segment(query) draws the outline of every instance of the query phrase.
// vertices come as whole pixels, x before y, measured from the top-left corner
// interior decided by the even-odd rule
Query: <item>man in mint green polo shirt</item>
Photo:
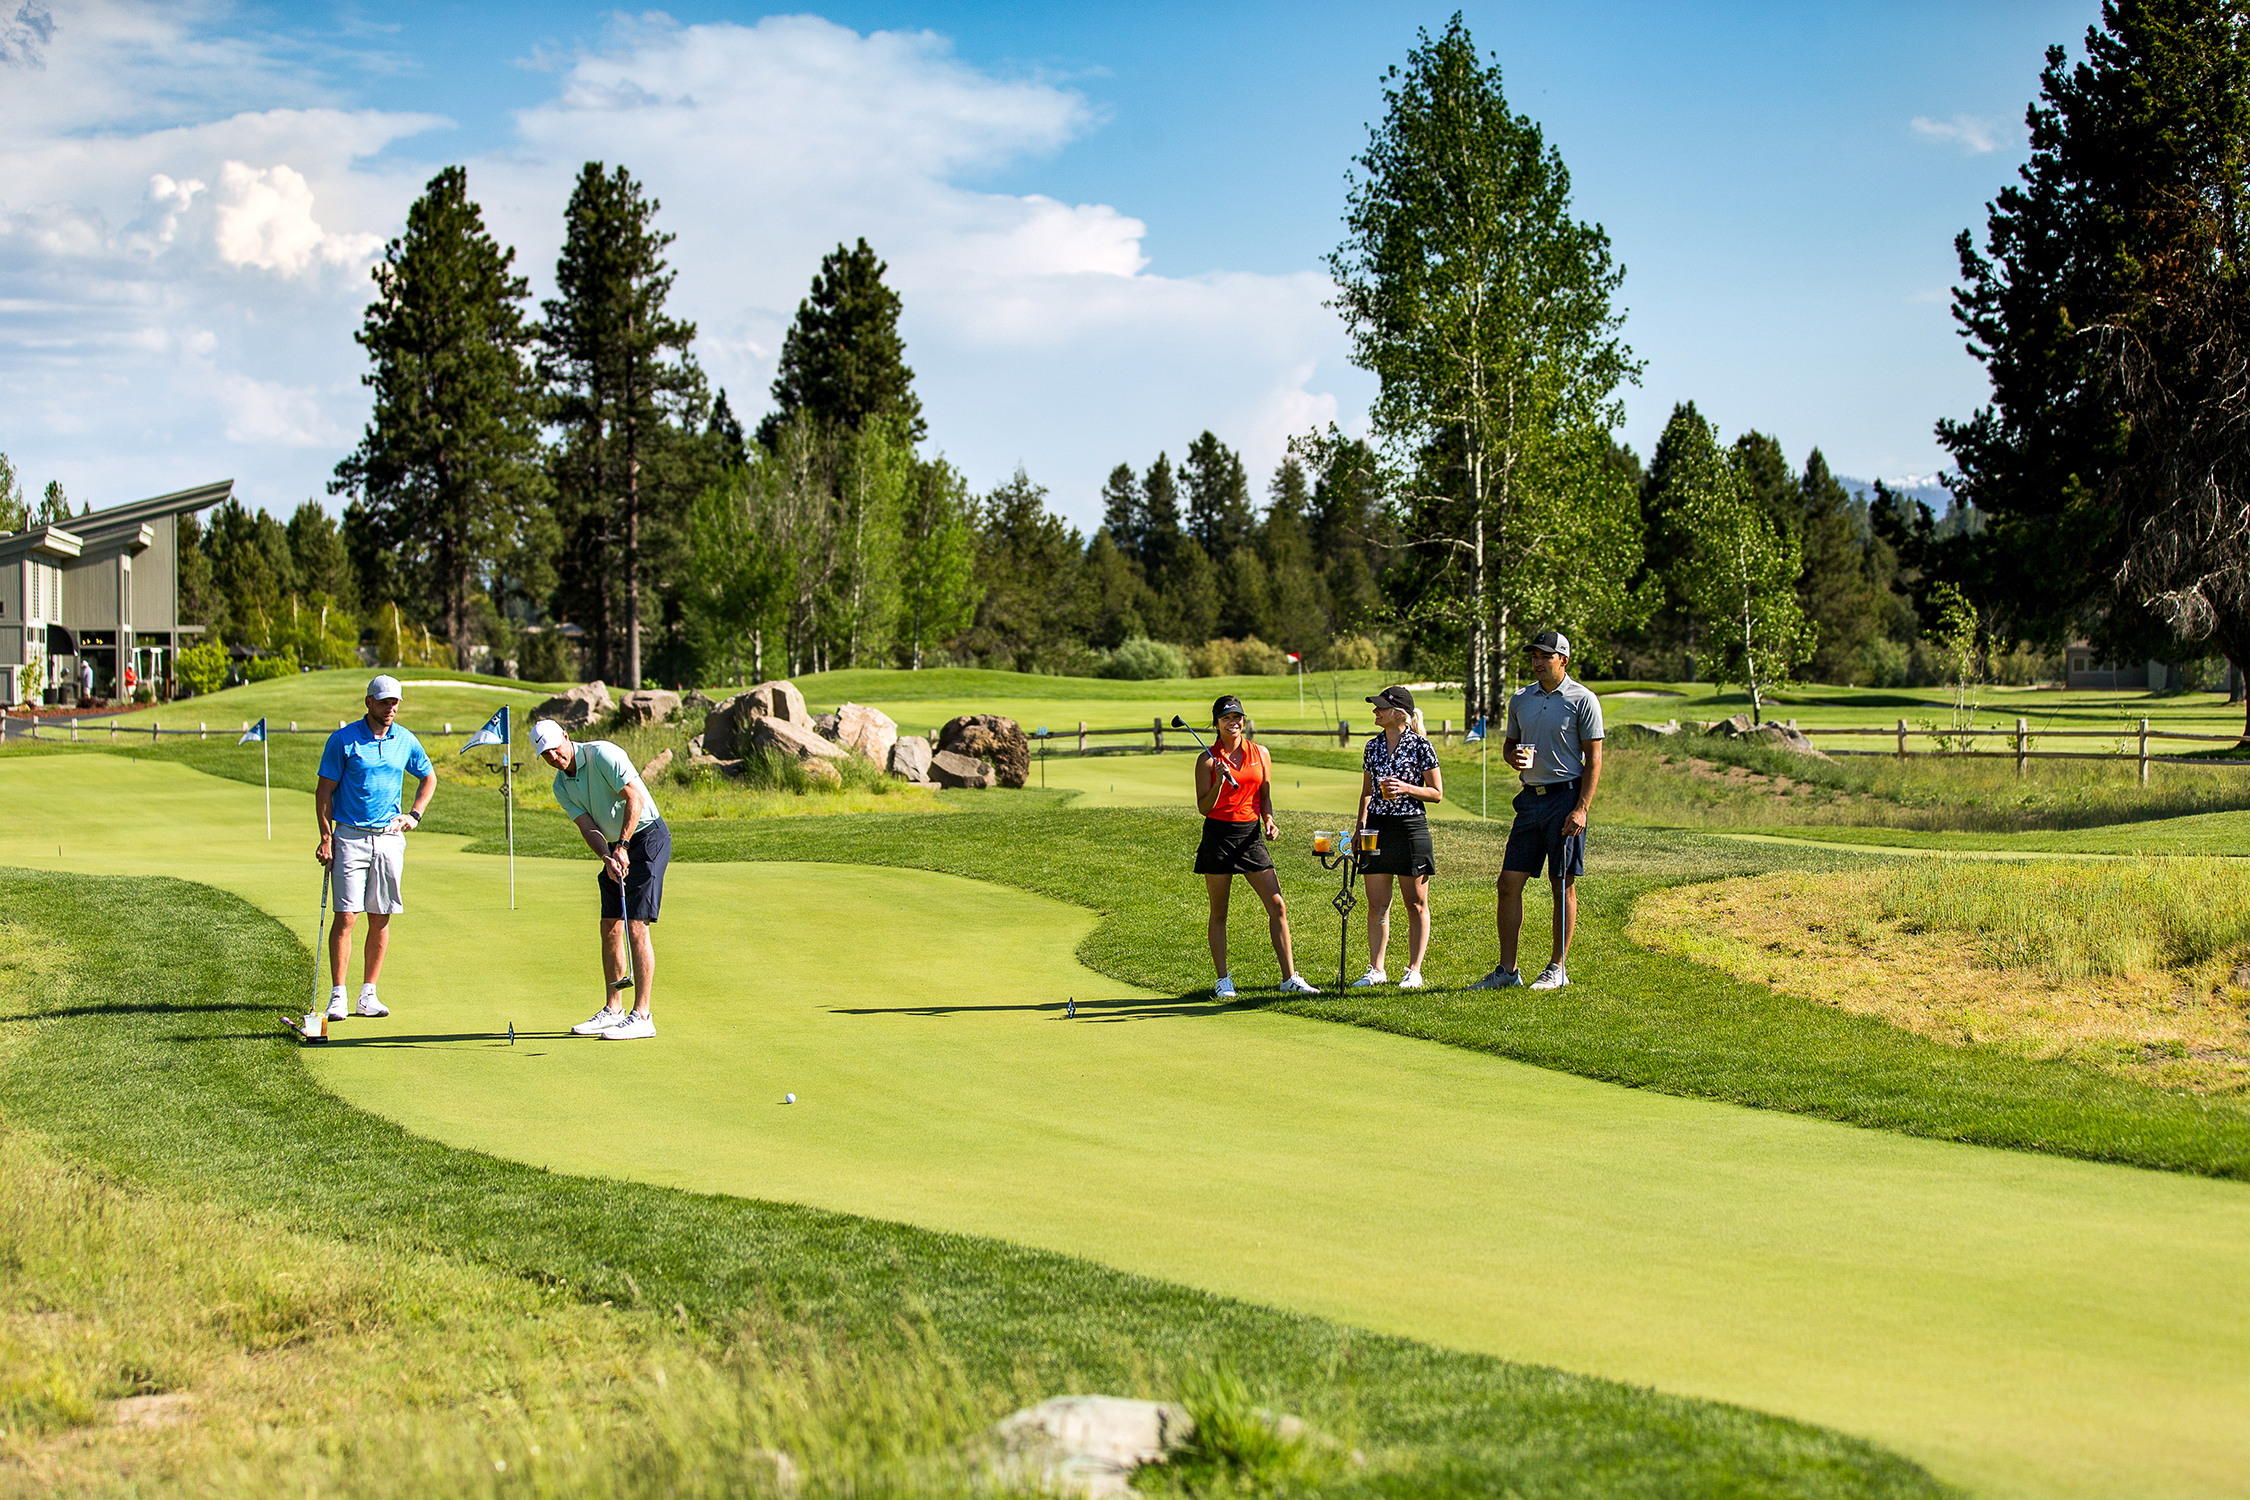
[[[603,863],[598,876],[605,985],[602,1008],[572,1032],[609,1040],[649,1039],[656,1035],[650,1008],[655,957],[649,928],[658,920],[670,845],[669,830],[626,752],[609,741],[574,742],[551,720],[539,720],[530,727],[533,750],[556,771],[552,794]],[[620,1009],[613,997],[629,978],[635,1001],[629,1014]]]

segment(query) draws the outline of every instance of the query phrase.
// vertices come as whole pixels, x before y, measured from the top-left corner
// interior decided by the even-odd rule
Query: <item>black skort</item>
[[[1194,868],[1196,874],[1248,874],[1274,869],[1265,840],[1261,821],[1229,822],[1206,818]]]
[[[1581,783],[1576,779],[1537,787],[1526,786],[1514,799],[1515,819],[1507,842],[1502,870],[1538,876],[1544,867],[1552,879],[1574,879],[1584,873],[1585,833],[1564,836],[1563,824],[1578,801]]]
[[[596,875],[600,893],[602,918],[653,924],[658,920],[665,872],[672,852],[668,825],[660,819],[627,839],[628,867],[622,892],[605,867]]]
[[[1435,868],[1428,819],[1425,815],[1404,814],[1400,815],[1370,815],[1364,826],[1377,832],[1376,853],[1358,856],[1358,873],[1397,876],[1435,876]]]

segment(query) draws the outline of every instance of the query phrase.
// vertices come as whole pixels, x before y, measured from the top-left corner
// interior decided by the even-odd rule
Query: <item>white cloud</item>
[[[551,98],[518,114],[506,147],[468,162],[470,188],[539,291],[550,278],[571,183],[587,160],[627,166],[663,204],[658,226],[675,233],[673,310],[699,324],[698,357],[746,417],[762,410],[784,331],[824,252],[864,236],[888,262],[934,440],[980,484],[996,482],[1021,460],[1077,521],[1092,522],[1100,480],[1118,460],[1142,464],[1211,427],[1261,469],[1277,462],[1287,437],[1365,404],[1320,275],[1150,275],[1141,222],[1122,207],[962,186],[999,168],[1053,155],[1100,123],[1074,90],[971,68],[932,32],[858,32],[809,16],[688,27],[652,16],[618,22],[601,46],[542,60],[555,79]],[[248,500],[284,508],[319,489],[364,420],[363,355],[351,338],[368,296],[364,267],[441,159],[400,160],[440,118],[337,107],[309,74],[228,21],[217,0],[162,6],[89,0],[61,7],[41,72],[11,72],[0,111],[0,447],[79,492],[114,499],[232,472]]]
[[[1946,120],[1937,120],[1924,116],[1915,116],[1909,126],[1917,136],[1929,142],[1956,145],[1969,155],[1987,154],[2006,144],[2001,131],[2002,121],[1995,118],[1956,114]]]
[[[318,262],[339,265],[361,260],[381,245],[381,237],[373,234],[333,234],[323,229],[313,217],[314,194],[303,176],[284,163],[260,170],[232,160],[223,163],[215,232],[217,252],[226,263],[298,275]]]

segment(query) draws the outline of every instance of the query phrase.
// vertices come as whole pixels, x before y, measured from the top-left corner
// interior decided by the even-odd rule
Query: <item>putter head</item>
[[[634,980],[629,976],[610,981],[608,985],[608,990],[613,993],[633,988]]]

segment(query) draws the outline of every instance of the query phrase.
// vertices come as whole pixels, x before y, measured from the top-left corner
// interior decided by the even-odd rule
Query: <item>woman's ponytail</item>
[[[1416,735],[1426,738],[1425,720],[1422,712],[1418,707],[1408,711],[1409,727]]]

